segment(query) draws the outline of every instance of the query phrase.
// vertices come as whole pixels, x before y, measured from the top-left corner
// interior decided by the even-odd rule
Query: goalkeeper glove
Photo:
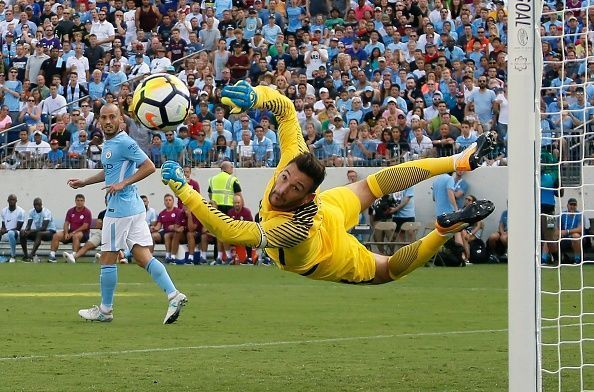
[[[184,176],[182,167],[178,163],[174,161],[166,161],[161,168],[161,172],[162,182],[167,185],[177,194],[181,189],[187,182],[185,176]]]
[[[234,114],[251,109],[257,103],[257,96],[255,91],[249,83],[245,81],[239,81],[233,86],[225,86],[222,92],[222,98],[221,102],[231,108],[231,113]]]

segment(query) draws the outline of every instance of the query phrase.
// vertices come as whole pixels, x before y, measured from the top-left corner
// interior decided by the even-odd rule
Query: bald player
[[[129,249],[140,267],[145,268],[155,282],[167,295],[169,303],[163,324],[175,323],[183,306],[187,301],[187,297],[176,289],[163,264],[153,257],[150,248],[153,243],[149,227],[145,219],[146,211],[144,204],[137,191],[136,183],[151,175],[155,170],[155,166],[138,145],[121,127],[124,122],[120,109],[115,104],[107,104],[100,109],[99,122],[105,136],[105,141],[101,156],[103,171],[86,179],[70,179],[67,184],[75,189],[105,181],[105,188],[108,194],[106,214],[103,223],[101,246],[100,271],[101,305],[78,311],[82,318],[93,321],[110,322],[113,318],[113,299],[117,282],[117,264],[119,251]]]

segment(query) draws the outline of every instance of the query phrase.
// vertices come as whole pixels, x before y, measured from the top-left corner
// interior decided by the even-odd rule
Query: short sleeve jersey
[[[13,230],[17,228],[18,222],[24,222],[25,218],[25,214],[24,210],[20,207],[16,206],[15,211],[10,211],[9,207],[4,208],[1,213],[1,219],[4,225],[7,230]]]
[[[44,207],[39,213],[34,208],[29,211],[28,218],[32,220],[31,230],[40,230],[42,227],[45,220],[49,221],[47,228],[48,231],[56,231],[56,228],[51,211]]]
[[[433,186],[433,197],[435,201],[435,210],[436,216],[446,213],[453,212],[453,208],[450,201],[448,194],[448,190],[454,191],[455,186],[453,177],[447,174],[442,174],[434,181]]]
[[[157,220],[162,226],[162,228],[166,233],[172,231],[169,230],[169,226],[176,224],[177,219],[179,215],[183,213],[182,211],[177,208],[173,208],[172,210],[164,210],[159,213]]]
[[[65,220],[70,224],[70,231],[76,230],[86,223],[88,224],[88,229],[84,233],[88,234],[91,226],[92,220],[92,216],[91,212],[87,207],[83,208],[83,210],[79,211],[76,210],[76,207],[72,207],[67,211]]]
[[[135,173],[137,168],[148,159],[147,155],[140,149],[137,143],[123,131],[113,138],[105,141],[101,156],[101,161],[104,168],[106,186],[118,183],[131,176]],[[137,192],[137,188],[135,184],[127,186],[122,190],[110,196],[108,200],[108,206],[106,216],[115,218],[133,216],[141,213],[145,211],[145,207]]]
[[[152,223],[157,221],[157,215],[155,209],[151,207],[149,207],[147,211],[146,209],[146,221],[149,225]]]

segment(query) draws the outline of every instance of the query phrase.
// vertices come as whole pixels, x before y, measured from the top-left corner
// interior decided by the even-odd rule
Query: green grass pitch
[[[353,286],[314,281],[270,267],[197,267],[173,266],[168,268],[178,287],[189,296],[189,302],[176,324],[162,326],[166,305],[165,297],[144,271],[133,265],[120,266],[113,322],[104,324],[85,322],[77,316],[77,309],[98,303],[98,265],[81,263],[74,265],[0,264],[0,391],[420,391],[507,391],[507,270],[505,266],[473,266],[462,269],[427,268],[416,271],[399,282],[381,286]]]

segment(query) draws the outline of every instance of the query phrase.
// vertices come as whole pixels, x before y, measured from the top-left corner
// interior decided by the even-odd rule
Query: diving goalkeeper
[[[279,124],[278,132],[281,154],[280,161],[264,192],[259,213],[260,222],[236,221],[214,208],[187,183],[180,166],[176,162],[166,161],[162,167],[162,179],[212,234],[224,242],[267,249],[267,253],[281,269],[293,272],[313,279],[347,283],[386,283],[400,278],[426,263],[453,234],[488,216],[495,209],[491,201],[478,201],[462,210],[438,217],[435,230],[416,242],[401,248],[392,257],[372,253],[347,231],[357,224],[360,212],[365,211],[378,198],[404,189],[433,176],[458,170],[472,170],[477,167],[479,160],[492,149],[492,135],[486,133],[460,154],[449,157],[419,160],[385,168],[361,181],[317,193],[325,175],[325,166],[308,151],[302,135],[293,103],[274,89],[264,86],[252,87],[246,82],[242,81],[233,86],[224,87],[222,102],[232,108],[231,113],[247,111],[252,108],[267,109],[275,115]]]

